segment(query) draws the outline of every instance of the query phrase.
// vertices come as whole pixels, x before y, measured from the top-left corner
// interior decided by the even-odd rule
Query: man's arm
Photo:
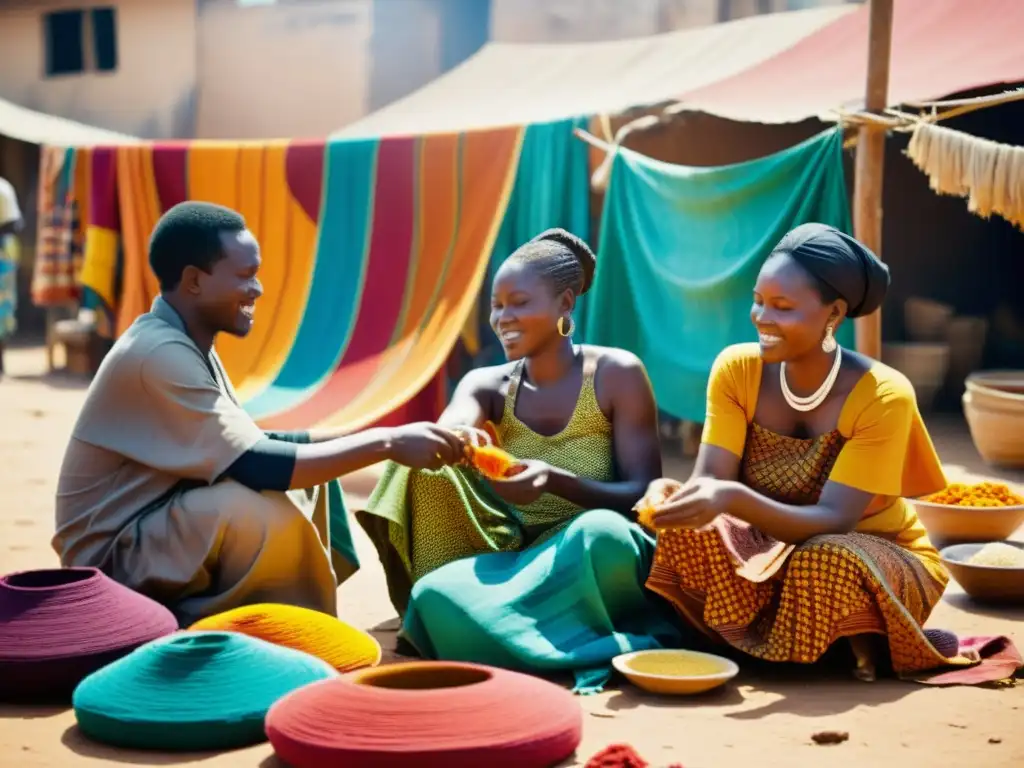
[[[317,443],[300,443],[267,437],[245,452],[223,474],[254,490],[260,491],[269,490],[280,491],[302,488],[311,488],[383,461],[391,460],[417,468],[435,468],[458,461],[462,455],[462,443],[456,435],[433,424],[415,424],[397,428],[376,428]]]

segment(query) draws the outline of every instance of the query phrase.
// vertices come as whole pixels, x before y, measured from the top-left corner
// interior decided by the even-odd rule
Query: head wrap
[[[849,305],[847,316],[853,318],[869,315],[881,306],[890,284],[889,269],[872,251],[854,238],[830,226],[818,223],[808,223],[797,227],[784,236],[772,251],[772,255],[787,254],[820,281],[834,290]]]

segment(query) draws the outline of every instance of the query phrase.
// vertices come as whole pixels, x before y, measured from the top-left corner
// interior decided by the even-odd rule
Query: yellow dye
[[[718,674],[726,670],[723,664],[713,659],[685,654],[642,654],[627,661],[626,665],[632,670],[641,674],[647,674],[680,677],[697,677]]]

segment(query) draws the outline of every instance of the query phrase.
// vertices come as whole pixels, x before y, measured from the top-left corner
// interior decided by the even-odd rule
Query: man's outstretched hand
[[[389,458],[397,463],[416,469],[435,469],[458,462],[463,459],[464,444],[459,435],[452,431],[428,422],[422,422],[389,429]]]

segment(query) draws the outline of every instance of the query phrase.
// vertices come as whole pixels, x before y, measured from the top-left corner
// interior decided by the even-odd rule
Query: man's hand
[[[525,506],[537,501],[546,490],[551,469],[545,462],[533,460],[524,460],[512,469],[506,477],[500,480],[490,480],[490,485],[502,499],[515,506]]]
[[[456,463],[463,458],[463,443],[459,436],[453,432],[428,422],[421,422],[391,429],[388,433],[388,455],[390,459],[400,464],[417,469],[437,469],[443,466]]]

